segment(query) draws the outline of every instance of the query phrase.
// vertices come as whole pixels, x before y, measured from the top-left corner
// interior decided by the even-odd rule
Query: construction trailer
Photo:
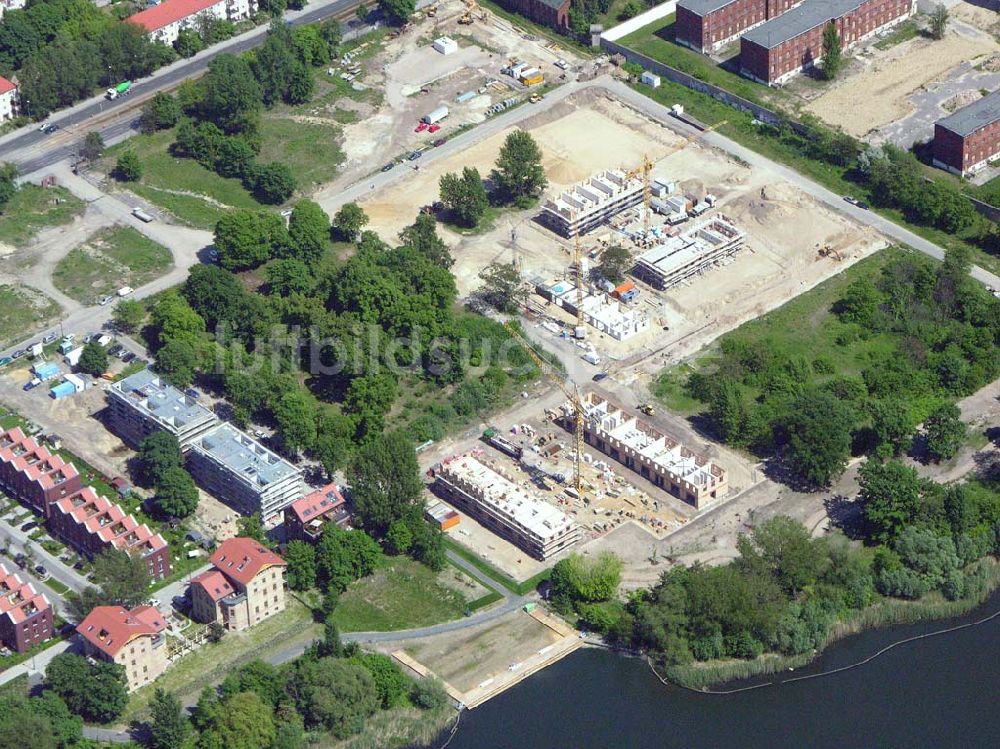
[[[620,213],[643,202],[644,185],[641,179],[628,177],[622,170],[611,170],[600,173],[544,202],[540,219],[555,232],[567,238],[572,238],[586,233],[596,228]]]
[[[468,514],[494,533],[516,545],[531,556],[542,561],[568,548],[580,539],[580,529],[572,519],[559,509],[517,484],[492,463],[472,455],[461,455],[445,461],[434,469],[435,480],[432,488],[442,499]]]
[[[433,49],[444,55],[452,54],[458,50],[458,45],[456,41],[448,36],[443,36],[434,40],[432,44]]]
[[[658,487],[699,509],[723,497],[728,491],[728,473],[705,455],[694,451],[656,429],[641,418],[622,409],[592,391],[582,399],[584,410],[583,430],[585,442],[618,461]],[[568,403],[561,406],[567,430],[573,428],[574,407]]]
[[[667,236],[664,231],[661,241],[651,249],[638,256],[631,274],[660,290],[665,290],[691,279],[737,253],[745,245],[745,234],[724,216],[717,216],[672,236]]]

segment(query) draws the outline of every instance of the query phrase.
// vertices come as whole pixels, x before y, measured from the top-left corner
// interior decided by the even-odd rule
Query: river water
[[[981,625],[901,645],[860,667],[829,676],[764,687],[728,696],[704,695],[659,682],[644,661],[593,649],[580,650],[474,710],[465,712],[447,749],[653,749],[709,747],[771,748],[778,747],[872,747],[939,748],[1000,747],[1000,621],[1000,617]],[[995,595],[987,605],[962,619],[867,632],[838,642],[808,667],[761,680],[778,680],[832,669],[854,663],[900,639],[983,618],[1000,608],[1000,595]],[[445,734],[433,746],[440,747],[447,738]]]

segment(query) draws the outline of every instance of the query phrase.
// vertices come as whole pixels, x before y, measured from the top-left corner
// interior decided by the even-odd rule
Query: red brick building
[[[677,5],[675,23],[675,39],[678,43],[704,53],[714,52],[746,31],[780,15],[796,5],[800,0],[680,0]]]
[[[53,506],[49,524],[50,530],[69,544],[91,558],[108,549],[117,549],[145,558],[151,579],[161,579],[170,575],[171,571],[169,547],[163,537],[153,532],[144,524],[139,524],[132,515],[128,515],[116,504],[99,495],[89,486],[76,493],[59,501]]]
[[[297,500],[284,509],[285,541],[299,540],[309,542],[318,541],[324,527],[328,522],[334,522],[343,527],[349,523],[350,515],[346,507],[345,501],[336,484],[331,483]]]
[[[47,517],[54,502],[79,490],[81,486],[81,479],[75,467],[58,456],[51,454],[47,447],[40,445],[34,437],[27,437],[20,428],[13,428],[0,434],[0,486],[6,493]]]
[[[741,39],[740,67],[743,74],[759,82],[769,85],[781,84],[800,71],[818,64],[822,59],[824,30],[832,21],[836,26],[844,49],[906,19],[914,11],[913,0],[806,0],[801,4],[744,34]]]
[[[500,5],[506,9],[519,14],[531,20],[560,31],[569,31],[569,18],[570,0],[500,0]]]
[[[990,160],[1000,156],[1000,90],[988,95],[944,118],[935,124],[935,133],[932,145],[934,165],[960,175],[973,173],[985,167]]]
[[[51,638],[53,634],[53,614],[51,605],[44,595],[36,592],[32,584],[22,582],[17,575],[9,572],[4,565],[0,563],[0,641],[6,647],[17,652],[24,652],[30,648]]]

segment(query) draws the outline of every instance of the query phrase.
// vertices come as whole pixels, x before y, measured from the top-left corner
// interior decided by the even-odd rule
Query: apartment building
[[[181,30],[189,29],[198,30],[203,18],[212,18],[234,22],[250,17],[256,12],[256,2],[252,0],[166,0],[127,18],[126,21],[139,25],[146,29],[154,40],[170,45],[176,41]]]
[[[730,219],[720,215],[665,238],[658,244],[638,256],[631,274],[658,289],[665,290],[699,276],[739,252],[745,244],[745,235]]]
[[[109,420],[111,428],[130,446],[137,448],[146,437],[158,431],[164,431],[176,437],[182,448],[219,424],[218,418],[197,401],[169,384],[149,369],[141,371],[110,385],[106,391],[109,408]]]
[[[303,495],[302,471],[277,455],[249,436],[227,423],[223,423],[190,443],[187,465],[193,477],[209,492],[241,513],[248,515],[259,512],[266,523],[280,522],[282,510]]]
[[[11,119],[17,114],[18,94],[16,85],[5,78],[0,77],[0,123]],[[0,3],[0,9],[5,7]],[[0,13],[1,18],[3,13]]]
[[[121,507],[100,496],[89,486],[53,504],[48,526],[51,532],[91,559],[108,549],[117,549],[143,558],[146,562],[151,579],[163,579],[171,574],[170,552],[168,545],[162,536],[123,511]]]
[[[643,198],[643,184],[640,179],[628,177],[622,170],[609,170],[601,173],[560,193],[557,197],[546,200],[543,204],[540,219],[558,234],[570,238],[581,235],[598,227],[619,213],[641,203]]]
[[[43,594],[36,592],[32,583],[24,583],[17,574],[8,571],[4,564],[0,564],[0,642],[5,647],[20,653],[51,638],[53,634],[53,613],[51,604]]]
[[[326,525],[331,522],[343,527],[349,523],[350,514],[346,506],[345,500],[336,484],[331,483],[298,499],[284,509],[285,542],[297,540],[313,543],[319,540]]]
[[[195,577],[190,584],[190,596],[192,604],[192,617],[199,622],[208,623],[217,622],[230,631],[244,630],[285,609],[283,569],[286,564],[282,558],[251,538],[238,537],[224,541],[211,557],[213,568]]]
[[[83,641],[84,651],[88,656],[108,662],[116,663],[125,667],[127,688],[133,691],[152,682],[167,669],[168,663],[165,633],[166,625],[158,610],[149,606],[140,606],[130,611],[120,606],[100,606],[93,609],[75,629]]]
[[[937,122],[932,145],[934,165],[959,175],[965,176],[979,171],[987,166],[988,162],[1000,156],[1000,90],[983,97]]]
[[[742,33],[778,16],[798,4],[802,0],[679,0],[676,10],[675,39],[678,43],[703,53],[713,53],[738,38]]]
[[[745,33],[741,38],[740,66],[742,74],[765,85],[780,85],[802,70],[820,64],[823,53],[823,33],[831,22],[837,27],[843,51],[905,20],[916,10],[914,0],[806,0],[777,17]]]
[[[637,473],[655,485],[699,509],[724,496],[728,491],[728,477],[726,471],[716,464],[707,456],[698,453],[656,430],[652,425],[614,405],[596,393],[588,393],[584,398],[585,415],[584,424],[584,441]],[[568,403],[563,406],[564,422],[568,429],[574,429],[575,407]]]
[[[18,426],[0,434],[0,488],[10,496],[27,505],[44,516],[49,517],[51,505],[60,499],[81,489],[81,477],[73,464],[65,462],[60,456],[52,454],[46,446],[40,445],[36,438],[27,436]]]
[[[444,462],[436,468],[433,489],[443,499],[471,516],[491,531],[513,543],[533,557],[542,561],[564,550],[580,539],[580,529],[570,517],[551,504],[536,496],[529,490],[520,486],[503,473],[498,466],[471,455],[463,455]]]

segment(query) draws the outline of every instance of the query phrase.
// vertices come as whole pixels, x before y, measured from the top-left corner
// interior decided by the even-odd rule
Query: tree
[[[369,219],[362,209],[354,202],[344,204],[335,215],[333,221],[333,228],[336,233],[336,238],[341,241],[350,242],[356,241],[361,230],[369,223]]]
[[[194,380],[196,371],[200,364],[200,356],[197,342],[187,337],[170,339],[157,353],[156,370],[166,378],[170,383],[179,388],[188,387]]]
[[[279,205],[291,198],[296,188],[296,181],[293,173],[287,164],[275,161],[264,165],[259,165],[254,169],[249,182],[255,197],[261,202],[266,204]]]
[[[964,442],[967,432],[967,426],[961,419],[961,413],[958,407],[952,404],[942,404],[930,414],[924,422],[924,430],[926,439],[927,449],[935,461],[947,460],[955,456]]]
[[[97,377],[105,373],[108,367],[108,355],[106,349],[95,341],[94,339],[85,345],[78,361],[77,368],[81,371]]]
[[[813,485],[825,486],[845,469],[850,452],[854,415],[850,407],[830,393],[814,390],[805,392],[793,401],[786,426],[788,437],[785,453],[785,458],[791,471],[799,478]]]
[[[297,704],[308,726],[324,728],[337,738],[344,738],[361,730],[366,719],[375,712],[379,704],[379,698],[373,678],[365,668],[341,659],[321,658],[315,661],[300,662],[292,681],[291,691],[298,695]]]
[[[222,268],[232,271],[237,271],[255,268],[268,260],[274,252],[279,239],[283,237],[285,232],[281,217],[267,211],[242,209],[227,213],[217,222],[214,233],[214,243],[219,255],[219,263]]]
[[[171,95],[162,91],[156,93],[152,99],[144,106],[140,118],[140,129],[147,134],[160,129],[165,129],[173,127],[179,122],[181,115],[180,103]]]
[[[298,540],[293,540],[288,543],[284,558],[287,564],[287,580],[289,588],[296,591],[305,591],[315,586],[317,578],[316,553],[315,549],[311,544]]]
[[[597,268],[598,273],[609,281],[619,283],[624,280],[625,275],[634,265],[632,254],[625,247],[615,244],[601,252],[600,261]]]
[[[79,152],[81,157],[90,162],[94,162],[101,158],[104,152],[105,146],[103,138],[99,132],[93,131],[89,131],[85,136]]]
[[[478,170],[473,167],[464,167],[461,177],[454,173],[447,173],[442,175],[439,182],[440,198],[443,205],[451,214],[459,225],[471,228],[477,226],[489,205],[489,199]]]
[[[480,272],[479,277],[483,282],[482,294],[485,301],[502,312],[515,312],[518,306],[528,299],[528,291],[525,286],[518,270],[513,263],[492,263]]]
[[[179,699],[172,693],[157,687],[150,702],[149,707],[151,718],[148,731],[147,746],[151,749],[182,749],[186,746],[191,733],[191,727],[185,715],[183,706]]]
[[[302,294],[307,292],[313,287],[313,276],[308,266],[297,258],[282,258],[267,266],[265,275],[271,293],[286,296],[295,293]]]
[[[508,135],[502,147],[494,169],[489,177],[497,187],[503,202],[514,203],[520,207],[526,207],[548,186],[542,165],[542,152],[533,137],[524,130],[515,130]]]
[[[436,231],[437,223],[433,216],[421,212],[417,217],[414,223],[400,232],[399,239],[404,246],[414,249],[435,265],[444,268],[449,268],[453,265],[454,260],[448,250],[447,245],[441,240]]]
[[[914,469],[897,461],[890,461],[884,464],[870,458],[859,469],[860,498],[864,506],[865,516],[870,527],[873,538],[882,543],[891,543],[901,531],[915,520],[920,509],[927,486]]]
[[[311,448],[316,439],[316,403],[306,391],[300,389],[287,392],[282,395],[274,409],[274,416],[278,426],[282,444],[285,450],[292,454]]]
[[[378,0],[378,6],[385,16],[388,23],[398,26],[404,25],[415,10],[416,5],[415,0]]]
[[[22,749],[30,744],[31,749],[63,749],[82,745],[82,718],[72,715],[64,702],[53,690],[46,690],[32,698],[25,694],[11,694],[0,699],[0,748],[5,749]]]
[[[877,453],[882,457],[896,456],[909,450],[912,440],[915,424],[909,404],[905,401],[894,398],[873,401],[870,407],[873,423],[872,429],[874,434]]]
[[[447,693],[442,682],[438,679],[433,677],[425,677],[415,681],[411,689],[410,697],[412,702],[418,707],[425,710],[434,710],[444,705],[447,701]]]
[[[128,149],[118,158],[114,170],[115,179],[127,182],[135,182],[140,180],[143,174],[143,166],[134,150]]]
[[[615,596],[620,582],[623,564],[620,558],[609,552],[603,552],[593,559],[575,553],[560,561],[553,567],[550,579],[553,599],[561,602],[563,606],[580,602],[597,602],[609,600]]]
[[[140,556],[116,549],[108,549],[94,558],[91,579],[99,588],[106,604],[119,605],[128,608],[132,608],[144,601],[151,581],[146,560]]]
[[[199,500],[199,494],[193,479],[187,471],[179,467],[171,467],[164,472],[156,486],[156,492],[153,500],[156,507],[161,514],[175,518],[183,518],[192,514],[197,508]]]
[[[379,435],[361,447],[355,457],[350,472],[356,515],[366,530],[376,537],[382,537],[394,521],[404,517],[408,508],[416,504],[420,497],[423,489],[414,447],[405,435],[399,432],[393,432],[386,435]]]
[[[4,207],[18,190],[16,181],[18,174],[18,170],[17,166],[8,162],[4,162],[0,167],[0,208]]]
[[[137,459],[139,474],[139,482],[147,486],[154,486],[160,483],[168,470],[175,468],[181,468],[183,460],[178,440],[175,436],[167,432],[156,431],[141,442]]]
[[[355,14],[358,19],[363,22],[366,20],[370,11],[366,3],[362,2],[357,6]]]
[[[273,708],[253,692],[242,692],[229,698],[215,715],[210,727],[201,735],[201,746],[221,747],[225,749],[259,749],[272,746],[277,734]],[[207,733],[211,744],[205,741]]]
[[[205,48],[205,44],[199,33],[195,29],[180,29],[178,33],[177,39],[173,42],[173,46],[178,55],[185,58],[191,57],[201,51]]]
[[[237,535],[241,537],[247,537],[253,539],[265,546],[269,543],[261,521],[261,514],[258,512],[248,516],[240,516],[237,520]]]
[[[931,35],[934,39],[939,40],[943,38],[945,34],[949,17],[949,13],[946,6],[939,3],[934,8],[930,15],[930,25]]]
[[[132,333],[136,331],[140,328],[146,317],[146,310],[142,303],[136,300],[130,299],[125,299],[118,302],[112,313],[112,320],[116,329],[126,333]]]
[[[151,314],[151,322],[157,333],[157,341],[161,346],[174,339],[187,338],[197,339],[206,331],[205,321],[198,312],[194,310],[184,297],[174,291],[168,291],[160,299],[153,308]]]
[[[289,242],[291,255],[311,267],[316,265],[322,258],[329,244],[331,226],[329,218],[324,210],[312,200],[300,200],[294,207],[289,220]]]
[[[361,653],[352,657],[349,661],[365,668],[372,676],[382,709],[386,710],[405,704],[405,699],[410,690],[412,682],[402,671],[393,659],[383,653]]]
[[[256,129],[262,102],[262,91],[247,61],[241,57],[224,52],[209,62],[208,71],[202,82],[202,97],[199,108],[201,116],[219,126],[224,132],[231,134]]]
[[[342,592],[353,581],[372,573],[381,554],[378,544],[366,533],[360,530],[344,530],[333,524],[328,524],[324,527],[322,536],[316,548],[317,578],[322,589],[326,592],[334,594]]]
[[[795,596],[807,586],[816,582],[823,562],[822,548],[811,540],[809,533],[803,525],[787,516],[776,516],[755,527],[749,536],[740,533],[737,544],[740,555],[738,565],[749,573],[763,573],[773,576],[789,595]]]
[[[60,697],[72,713],[79,715],[88,721],[107,723],[116,718],[121,714],[128,702],[125,677],[125,667],[120,664],[100,661],[91,666],[84,657],[66,651],[54,657],[45,669],[45,685]]]
[[[632,18],[643,12],[644,6],[637,0],[628,0],[619,12],[617,17],[619,21],[624,21]]]
[[[824,29],[822,42],[823,46],[822,70],[824,78],[828,80],[834,80],[843,65],[842,47],[840,36],[835,24],[832,20]]]

